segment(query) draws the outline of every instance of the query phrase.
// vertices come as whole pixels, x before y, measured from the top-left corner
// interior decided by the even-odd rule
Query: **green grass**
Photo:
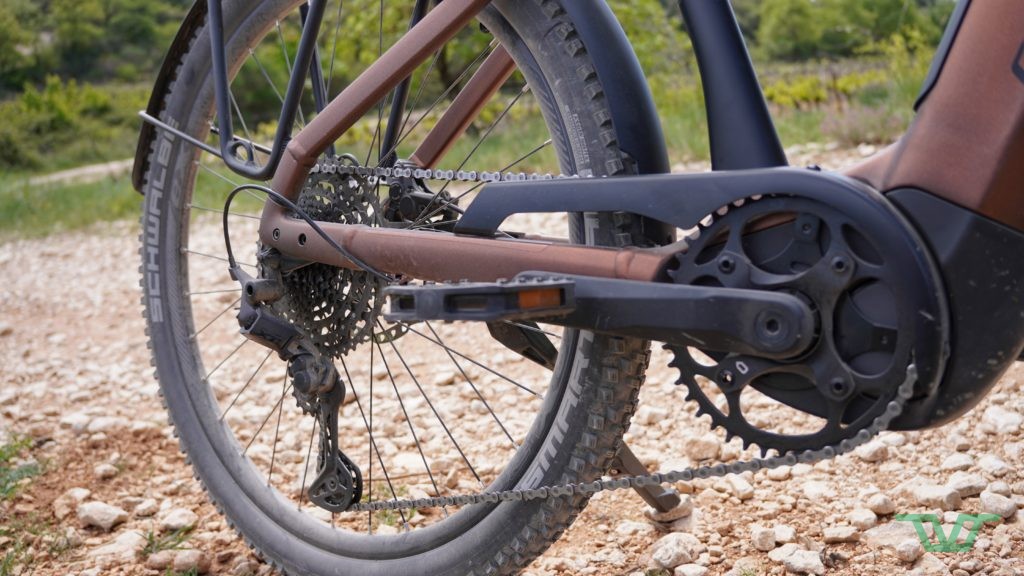
[[[160,534],[151,528],[145,535],[146,543],[142,551],[143,558],[147,558],[151,555],[164,550],[182,550],[186,548],[184,545],[190,537],[192,528],[184,528],[165,535]]]
[[[10,500],[16,495],[25,480],[39,475],[42,471],[41,465],[34,463],[17,465],[13,462],[29,449],[33,444],[32,439],[25,437],[17,437],[10,440],[5,444],[0,445],[0,500]]]

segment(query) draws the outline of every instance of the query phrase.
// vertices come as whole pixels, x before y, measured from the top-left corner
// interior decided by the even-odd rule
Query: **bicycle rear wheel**
[[[242,181],[188,144],[161,133],[149,157],[142,234],[143,299],[157,377],[184,450],[209,495],[237,530],[274,565],[290,574],[419,574],[514,573],[526,565],[562,533],[587,501],[580,496],[400,513],[331,514],[309,503],[305,490],[316,471],[315,424],[291,400],[282,363],[238,334],[233,312],[239,295],[227,272],[219,222],[225,196]],[[343,309],[319,334],[326,342],[337,325],[358,326],[335,355],[352,400],[340,410],[342,448],[363,471],[365,499],[375,500],[590,481],[604,473],[627,428],[648,358],[647,343],[545,326],[521,328],[539,332],[557,352],[552,370],[521,358],[491,338],[486,326],[468,323],[412,325],[381,339],[388,327],[379,317],[379,302],[368,297],[357,313]],[[487,30],[466,30],[415,74],[399,155],[407,154],[438,115],[431,102],[446,104],[462,82],[498,44],[512,56],[519,71],[444,162],[445,167],[494,172],[511,166],[601,177],[629,171],[590,58],[557,0],[497,1],[479,17]],[[236,126],[253,141],[272,133],[300,24],[297,0],[227,1],[223,4]],[[353,0],[329,6],[320,43],[326,88],[337,93],[397,37],[412,8]],[[210,138],[213,98],[208,33],[201,27],[180,60],[175,80],[163,98],[162,120],[200,138]],[[633,223],[629,217],[591,214],[564,219],[528,218],[515,222],[517,231],[566,234],[575,242],[602,245],[628,244]],[[336,143],[336,151],[369,166],[389,153],[380,146],[388,109],[382,105]],[[253,246],[260,199],[241,200],[229,213],[230,233],[241,261],[244,246]],[[328,277],[340,302],[361,299],[365,276]],[[380,220],[388,189],[369,186],[359,211]],[[350,188],[317,182],[310,199],[352,202]],[[305,307],[330,306],[307,278]],[[471,189],[451,189],[463,206],[473,198]],[[299,124],[316,112],[308,96]],[[315,323],[335,313],[307,309]],[[436,220],[389,225],[443,226]]]

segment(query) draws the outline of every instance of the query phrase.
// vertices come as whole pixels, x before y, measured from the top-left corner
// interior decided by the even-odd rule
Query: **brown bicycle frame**
[[[1024,71],[1019,82],[1010,67],[1024,67],[1024,46],[1017,23],[1024,22],[1024,3],[975,2],[967,12],[938,79],[907,133],[891,148],[845,173],[883,191],[906,187],[919,188],[1015,228],[1024,230]],[[319,222],[325,232],[368,266],[390,273],[427,280],[494,280],[530,270],[641,280],[655,279],[671,256],[672,248],[612,250],[540,240],[504,240],[459,236],[437,232],[387,229]],[[293,202],[320,154],[430,55],[473,19],[490,0],[445,0],[354,81],[289,143],[271,186]],[[472,78],[443,119],[415,152],[414,159],[425,167],[433,166],[513,71],[513,64],[506,51],[497,48]],[[357,267],[328,244],[306,222],[290,217],[280,204],[268,200],[261,219],[260,240],[294,257],[350,268]],[[1005,63],[1006,70],[994,71],[995,65]]]

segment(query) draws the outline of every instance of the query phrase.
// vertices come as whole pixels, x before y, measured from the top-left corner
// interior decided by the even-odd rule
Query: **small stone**
[[[709,570],[707,567],[696,564],[685,564],[678,566],[674,569],[673,576],[705,576]]]
[[[62,520],[76,511],[77,507],[91,495],[91,491],[84,488],[71,488],[55,499],[53,503],[54,513],[57,518]]]
[[[940,559],[930,553],[926,553],[920,557],[907,576],[951,576],[950,571]]]
[[[87,555],[91,558],[100,560],[104,563],[124,564],[134,562],[138,553],[143,550],[147,542],[145,537],[135,531],[125,531],[117,536],[113,541],[103,546],[91,550]]]
[[[194,527],[198,521],[198,516],[190,510],[183,508],[173,508],[164,513],[159,520],[161,530],[167,532],[171,532],[190,529]]]
[[[431,384],[436,387],[453,385],[457,379],[457,374],[454,372],[448,372],[437,375],[433,380]]]
[[[783,467],[768,469],[767,472],[767,476],[770,480],[777,481],[784,481],[790,479],[793,472],[789,466],[781,466]]]
[[[826,528],[823,530],[823,536],[825,543],[835,543],[856,542],[859,538],[857,527],[851,526],[835,526]]]
[[[661,512],[656,509],[649,507],[645,510],[645,516],[653,521],[661,523],[666,523],[675,521],[692,514],[693,510],[693,503],[692,498],[688,495],[684,494],[680,496],[680,501],[679,505],[665,512]]]
[[[1012,471],[1012,468],[1003,460],[993,455],[985,455],[979,460],[978,465],[982,471],[997,477],[1001,477]]]
[[[617,525],[615,529],[616,533],[626,536],[646,535],[654,532],[656,530],[649,524],[644,522],[624,521]]]
[[[891,498],[884,494],[880,493],[877,493],[870,496],[866,503],[868,509],[878,515],[888,515],[895,512],[895,505]]]
[[[1024,422],[1024,416],[1016,412],[1008,410],[999,406],[989,406],[982,415],[982,426],[985,431],[994,434],[1014,434],[1019,430]]]
[[[149,555],[149,556],[146,560],[146,567],[153,570],[163,571],[172,566],[176,554],[176,550],[161,550]]]
[[[69,526],[65,528],[60,541],[62,544],[68,548],[75,548],[81,546],[83,542],[83,538],[75,528]]]
[[[782,561],[787,571],[799,574],[809,574],[820,575],[825,573],[825,567],[818,552],[809,550],[796,550]]]
[[[994,481],[988,485],[987,490],[989,492],[1009,497],[1012,493],[1012,490],[1009,484],[1003,481]]]
[[[847,520],[854,526],[860,530],[866,530],[874,527],[877,523],[877,515],[871,509],[855,509],[847,515]]]
[[[93,418],[93,417],[83,413],[73,413],[63,416],[60,420],[60,426],[71,430],[74,434],[79,435],[85,432]]]
[[[833,487],[829,483],[818,481],[807,481],[802,487],[802,494],[808,499],[816,502],[825,500],[834,493]]]
[[[923,554],[924,550],[919,540],[915,538],[907,538],[898,542],[893,548],[895,554],[898,559],[906,563],[911,563],[917,560]]]
[[[765,552],[773,550],[776,546],[776,537],[773,529],[758,525],[754,525],[751,529],[751,541],[755,549]]]
[[[9,336],[13,334],[13,329],[11,325],[6,323],[0,323],[0,337],[5,337]]]
[[[116,476],[119,472],[117,468],[110,464],[100,464],[94,467],[94,475],[101,480],[107,480]]]
[[[946,486],[928,485],[921,485],[914,488],[912,492],[917,503],[928,507],[938,508],[942,510],[953,510],[960,506],[961,502],[961,497],[958,491],[952,488]]]
[[[702,436],[688,439],[684,447],[684,454],[693,461],[697,462],[714,459],[718,457],[720,446],[719,440],[715,435],[707,434]]]
[[[743,501],[747,500],[753,497],[755,492],[753,487],[744,477],[737,475],[731,475],[727,477],[727,481],[736,497]]]
[[[210,568],[211,562],[208,556],[199,550],[181,550],[175,555],[172,567],[175,572],[182,573],[193,571],[199,574],[204,574],[208,572]]]
[[[694,535],[687,533],[675,532],[664,536],[652,545],[650,549],[650,556],[655,568],[673,569],[681,564],[692,563],[705,548]]]
[[[244,557],[238,559],[232,567],[230,573],[233,576],[254,576],[259,568],[258,564]]]
[[[891,548],[903,541],[908,539],[912,539],[917,542],[917,535],[915,527],[909,522],[893,521],[875,527],[864,532],[861,536],[861,540],[871,548]]]
[[[948,439],[949,444],[958,452],[964,452],[970,450],[974,444],[966,437],[960,434],[953,434]]]
[[[968,470],[974,463],[973,459],[970,455],[963,453],[954,453],[945,458],[939,467],[945,471],[949,471]]]
[[[98,527],[108,532],[115,526],[128,520],[128,513],[121,508],[101,502],[93,501],[91,502],[86,502],[78,506],[77,511],[77,515],[80,521],[86,526],[91,526]]]
[[[787,543],[768,553],[769,559],[775,562],[781,563],[794,552],[805,549],[800,544],[794,543]]]
[[[796,531],[792,526],[781,524],[775,526],[773,530],[776,543],[783,544],[796,542],[797,538]]]
[[[969,497],[979,494],[986,489],[987,481],[981,475],[974,473],[970,473],[962,472],[955,472],[947,481],[946,486],[950,487],[957,491],[961,497]]]
[[[1017,504],[1011,499],[1005,496],[993,492],[985,491],[980,494],[981,512],[998,515],[1004,518],[1010,518],[1017,512]]]
[[[153,516],[159,511],[159,503],[154,499],[146,499],[137,504],[133,511],[135,516],[144,518]]]
[[[854,452],[857,457],[866,462],[871,463],[881,462],[887,458],[889,454],[888,447],[885,443],[878,440],[872,440],[856,449]]]

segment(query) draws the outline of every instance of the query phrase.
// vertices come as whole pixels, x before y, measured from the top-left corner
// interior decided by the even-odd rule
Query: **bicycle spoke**
[[[300,488],[300,493],[297,504],[296,510],[301,510],[301,507],[306,495],[306,483],[311,455],[311,450],[313,442],[317,429],[317,421],[315,418],[312,423],[306,457],[304,461],[302,482]]]
[[[288,52],[281,25],[280,21],[276,21],[276,29],[280,47],[284,58],[289,78],[293,75],[293,70],[291,61]],[[298,115],[297,118],[300,128],[304,127],[306,123],[301,106],[297,108]]]
[[[393,388],[405,419],[408,425],[409,429],[426,471],[428,475],[435,494],[440,494],[438,487],[423,449],[415,430],[415,428],[405,406],[393,375],[380,344],[375,341],[373,342],[377,347],[383,364]]]
[[[327,86],[328,92],[332,84],[334,70],[337,52],[338,40],[341,26],[343,2],[339,0],[336,18],[336,23],[333,36],[331,56],[328,75]]]
[[[374,329],[371,324],[370,331],[370,340],[371,344],[369,347],[370,358],[369,377],[369,394],[368,398],[369,408],[369,418],[368,431],[371,438],[373,438],[373,418],[374,414],[373,410],[374,404],[373,388],[374,384],[374,347],[372,343],[374,340]],[[373,465],[372,454],[373,446],[368,446],[368,479],[367,483],[368,493],[368,502],[373,502],[372,495],[373,484],[372,479]],[[368,533],[372,535],[372,520],[373,510],[368,511]]]
[[[412,327],[412,325],[403,322],[399,324],[404,326],[411,332],[427,340],[489,372],[525,391],[538,398],[543,396],[526,386],[495,370],[438,341],[433,339]]]
[[[223,421],[227,414],[232,408],[240,397],[254,380],[265,364],[273,353],[273,351],[269,350],[252,374],[247,380],[243,386],[224,410],[218,420]]]
[[[369,434],[371,452],[376,455],[376,459],[381,467],[386,482],[395,500],[397,501],[397,496],[390,476],[382,458],[374,436]],[[369,433],[369,426],[358,395],[355,389],[354,384],[350,388],[362,420]],[[340,358],[341,363],[348,382],[353,382],[346,364],[343,358]],[[404,511],[399,509],[403,524],[407,524]]]
[[[291,388],[290,384],[285,387],[281,396],[277,401],[269,414],[264,419],[246,446],[242,453],[243,457],[247,452],[248,450],[262,431],[265,426],[273,416],[277,409],[281,407],[284,399],[287,393]]]
[[[482,486],[484,485],[475,469],[466,456],[463,450],[438,412],[423,388],[395,344],[394,340],[390,340],[390,346],[409,375],[430,409],[463,460],[467,465],[473,475]]]
[[[199,330],[190,334],[190,340],[194,340],[199,335],[230,310],[240,303],[241,297],[239,297],[230,304],[219,313]]]
[[[240,292],[242,288],[231,288],[229,289],[208,290],[202,291],[190,292],[186,292],[186,296],[208,295],[215,294],[219,294]]]
[[[544,330],[534,326],[531,326],[517,322],[508,320],[501,321],[506,324],[516,326],[520,328],[538,333],[555,338],[562,339],[562,336],[558,334]]]
[[[489,413],[512,444],[513,448],[517,447],[517,443],[478,389],[470,377],[462,367],[450,350],[446,349],[446,353],[477,397],[483,404]],[[426,322],[427,327],[438,341],[444,342],[440,335],[434,329],[429,322]]]
[[[210,377],[219,369],[231,358],[243,347],[251,340],[248,339],[244,339],[238,346],[234,348],[230,354],[223,359],[208,373],[203,377],[203,380],[208,382]]]
[[[189,208],[206,212],[214,213],[223,215],[224,213],[223,208],[215,209],[194,204],[188,204]],[[259,216],[228,211],[228,215],[255,220],[260,220]]]
[[[267,482],[268,487],[270,486],[276,458],[277,447],[280,435],[280,427],[282,416],[284,411],[282,407],[278,412],[277,422],[275,428],[275,434],[272,446],[272,451],[270,465],[268,473]],[[285,379],[282,383],[282,391],[281,402],[283,403],[288,380],[286,367]]]
[[[225,257],[197,251],[186,248],[182,248],[182,252],[199,256],[224,262],[229,263],[229,260]],[[255,264],[243,262],[237,262],[238,264],[254,268],[258,268]]]
[[[521,97],[529,91],[529,87],[527,84],[516,94],[497,117],[490,124],[467,155],[458,166],[455,170],[460,172],[490,135],[497,126],[507,115],[510,110],[520,101]],[[445,191],[452,181],[448,180],[438,191],[436,191],[426,206],[432,205]],[[423,214],[426,211],[426,207],[414,221],[413,225],[422,222]]]

